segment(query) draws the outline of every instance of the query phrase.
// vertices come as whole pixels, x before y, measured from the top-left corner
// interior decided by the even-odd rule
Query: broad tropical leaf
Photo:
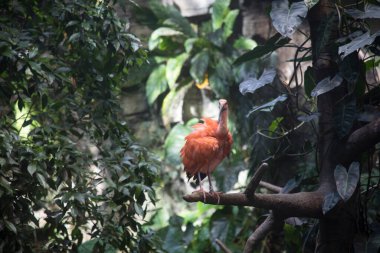
[[[162,64],[153,70],[148,79],[146,85],[146,93],[148,101],[149,104],[153,104],[153,103],[157,98],[158,96],[164,92],[167,88],[168,84],[167,85],[166,74],[166,66]]]
[[[160,38],[164,36],[176,36],[183,35],[183,33],[181,32],[168,27],[161,27],[157,29],[150,35],[148,46],[149,44],[149,50],[151,50],[155,49],[158,45],[160,41]]]
[[[311,95],[312,97],[316,97],[327,92],[328,92],[342,84],[343,78],[338,74],[336,74],[333,78],[327,77],[320,81],[315,88],[311,91]]]
[[[325,214],[329,211],[336,206],[336,205],[341,199],[341,198],[337,191],[333,191],[335,192],[331,192],[326,195],[325,195],[323,204],[322,209],[323,214]]]
[[[350,131],[352,127],[354,121],[356,117],[356,100],[354,96],[353,96],[349,98],[341,101],[334,107],[334,119],[335,127],[338,137],[341,138],[345,137]]]
[[[187,53],[183,53],[177,56],[178,57],[171,58],[167,61],[166,68],[166,78],[170,89],[173,89],[175,86],[175,84],[179,76],[183,65],[189,56]]]
[[[360,166],[358,162],[354,162],[350,164],[349,170],[347,174],[346,168],[341,165],[337,165],[334,171],[334,176],[336,183],[337,191],[342,199],[346,202],[351,197],[355,190],[359,181],[360,173]]]
[[[207,69],[209,62],[209,55],[207,51],[204,50],[194,56],[191,61],[190,74],[193,79],[198,83],[202,83],[204,79]]]
[[[355,51],[366,46],[370,44],[375,40],[377,36],[380,36],[380,30],[375,33],[371,35],[369,31],[366,32],[360,35],[356,32],[347,37],[352,41],[348,43],[339,47],[339,55],[343,58]]]
[[[265,86],[267,84],[272,83],[274,78],[276,74],[276,70],[274,69],[265,69],[259,79],[255,78],[249,78],[241,83],[240,82],[239,88],[240,92],[244,95],[247,93],[253,93],[258,89],[261,87]]]
[[[267,111],[272,111],[274,107],[278,102],[282,102],[286,100],[287,99],[287,95],[285,94],[283,94],[269,102],[264,104],[263,105],[254,107],[251,111],[250,110],[246,117],[248,117],[253,113],[257,111],[264,111],[269,112]]]
[[[369,4],[366,4],[363,11],[360,10],[355,8],[356,9],[346,9],[345,12],[349,15],[353,17],[355,19],[377,18],[380,18],[380,6],[368,3]]]
[[[277,33],[268,40],[264,45],[260,45],[254,48],[253,50],[246,53],[239,57],[235,60],[234,64],[238,65],[244,62],[259,58],[269,53],[273,52],[277,49],[283,46],[289,42],[290,38],[280,36],[282,35],[278,33]]]
[[[273,25],[279,33],[286,37],[291,37],[292,35],[301,24],[306,16],[308,11],[308,9],[304,2],[295,2],[291,4],[290,9],[288,0],[274,0],[272,3],[272,9],[270,13]]]

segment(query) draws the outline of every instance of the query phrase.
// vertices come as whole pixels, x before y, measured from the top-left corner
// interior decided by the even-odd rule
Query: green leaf
[[[239,91],[244,95],[247,93],[253,93],[258,89],[268,84],[273,82],[273,80],[276,75],[276,70],[274,69],[265,69],[260,77],[261,78],[249,78],[242,82],[239,86]]]
[[[68,42],[74,42],[78,41],[79,37],[80,37],[80,33],[75,33],[73,34],[69,37]]]
[[[307,14],[308,9],[304,2],[293,2],[289,9],[289,4],[287,0],[286,1],[282,0],[276,0],[272,2],[272,8],[270,14],[271,20],[272,18],[272,23],[276,30],[284,36],[291,37],[292,35],[302,23]]]
[[[253,107],[251,111],[250,110],[246,117],[248,117],[253,113],[257,111],[264,111],[269,112],[267,111],[272,111],[274,107],[278,102],[282,102],[286,100],[288,95],[284,94],[282,95],[281,95],[271,101],[260,106]]]
[[[269,53],[271,53],[277,49],[287,44],[290,40],[290,38],[280,36],[282,35],[278,33],[277,33],[269,39],[264,45],[260,45],[254,48],[253,50],[246,53],[241,56],[235,60],[234,64],[238,65],[244,62],[259,58]]]
[[[278,128],[279,124],[283,121],[284,117],[278,117],[274,120],[273,120],[268,128],[269,132],[271,133],[275,132]]]
[[[166,66],[162,64],[161,64],[153,70],[149,77],[147,81],[146,87],[146,91],[148,102],[149,104],[153,104],[159,95],[166,91],[168,84],[167,86],[166,75]]]
[[[313,6],[319,2],[319,0],[304,0],[304,1],[306,5],[309,9],[313,7]]]
[[[316,58],[318,58],[321,52],[321,50],[324,50],[328,45],[330,38],[331,32],[336,26],[337,19],[335,14],[330,14],[327,18],[323,19],[318,29],[318,34],[314,48]]]
[[[33,175],[37,169],[38,168],[36,164],[32,163],[28,165],[27,169],[29,173],[29,174],[33,176]]]
[[[4,220],[6,227],[15,234],[17,234],[17,230],[15,226],[12,222],[5,220]]]
[[[359,19],[376,18],[380,18],[380,6],[369,3],[366,3],[364,7],[364,11],[359,10],[358,8],[346,9],[345,12],[349,15],[353,17],[355,19]]]
[[[224,20],[225,26],[224,24],[223,31],[223,36],[224,40],[225,40],[230,37],[230,36],[233,32],[233,27],[236,19],[239,13],[239,11],[237,10],[232,10],[231,12],[230,10]]]
[[[304,85],[305,93],[310,99],[311,97],[311,91],[315,88],[316,84],[314,76],[314,71],[313,67],[309,66],[308,67],[304,74]]]
[[[163,122],[166,127],[169,128],[171,122],[178,122],[182,121],[182,112],[184,100],[185,95],[186,95],[188,90],[191,88],[192,84],[193,83],[189,83],[189,84],[173,89],[168,93],[163,101],[161,108],[161,113]]]
[[[254,49],[257,45],[257,43],[253,40],[252,39],[243,37],[239,37],[238,39],[234,41],[234,48],[244,50],[250,50]]]
[[[189,56],[187,53],[183,53],[174,58],[170,58],[167,62],[166,67],[166,78],[170,89],[173,89],[175,86],[175,84],[181,72],[182,67],[186,60],[187,60]]]
[[[38,181],[43,188],[48,189],[49,187],[47,183],[46,182],[45,178],[42,174],[38,173],[36,175]]]
[[[334,191],[335,192],[331,192],[326,195],[325,195],[322,207],[322,211],[324,215],[325,214],[336,206],[336,205],[341,199],[340,194],[339,196],[338,192]]]
[[[334,177],[336,182],[337,190],[337,191],[341,197],[345,202],[349,200],[353,193],[354,193],[359,181],[360,173],[360,165],[358,162],[354,162],[350,164],[349,170],[347,174],[346,168],[341,165],[337,165],[334,171]]]
[[[342,138],[346,136],[351,130],[354,121],[356,116],[356,100],[355,96],[351,96],[346,99],[341,100],[343,101],[338,102],[334,108],[334,117],[335,129],[339,138]]]
[[[185,143],[185,136],[186,136],[192,131],[190,127],[182,124],[178,124],[173,127],[173,128],[169,133],[166,139],[164,144],[165,152],[165,157],[166,161],[174,165],[177,165],[181,163],[180,154],[179,152]]]
[[[380,233],[379,231],[375,231],[370,234],[370,235],[367,242],[366,247],[367,248],[366,253],[378,253],[380,248]]]
[[[225,17],[228,11],[229,3],[230,5],[230,0],[216,0],[212,6],[212,10],[211,14],[212,20],[212,26],[214,31],[215,31],[220,28],[221,28]]]
[[[380,36],[380,31],[375,32],[374,34],[370,35],[370,31],[368,31],[358,36],[357,36],[356,32],[350,37],[351,41],[348,43],[339,47],[338,51],[339,55],[343,58],[349,55],[353,52],[368,45],[373,43],[376,38],[376,37]]]
[[[160,38],[164,36],[166,37],[183,35],[183,33],[181,32],[168,27],[161,27],[153,31],[153,32],[150,37],[148,42],[149,50],[151,50],[155,49],[158,45],[160,41]]]
[[[145,213],[141,205],[136,202],[134,202],[134,208],[136,212],[139,216],[144,217]]]
[[[341,74],[336,74],[333,78],[327,77],[318,82],[315,88],[311,91],[311,95],[312,97],[316,97],[323,94],[328,92],[334,89],[343,83],[343,78],[339,75]]]
[[[209,55],[207,51],[204,50],[194,56],[191,61],[190,74],[193,79],[198,83],[202,83],[204,81],[205,75],[206,72],[208,67],[209,61]]]

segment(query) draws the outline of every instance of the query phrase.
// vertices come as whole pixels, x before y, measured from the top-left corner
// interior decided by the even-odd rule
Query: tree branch
[[[255,172],[244,193],[246,194],[248,198],[253,198],[256,190],[262,177],[264,173],[269,167],[267,163],[262,163],[259,167]]]
[[[224,253],[231,253],[233,252],[229,249],[228,248],[223,242],[218,239],[215,240],[216,244],[218,244],[221,249]]]
[[[219,199],[216,195],[206,194],[205,200],[203,193],[198,191],[183,197],[184,200],[188,202],[202,202],[206,204],[223,205],[250,206],[272,210],[281,213],[282,218],[293,217],[306,217],[317,218],[322,217],[322,209],[321,209],[325,193],[321,191],[292,193],[290,194],[255,194],[253,198],[248,198],[246,194],[242,193],[237,193],[219,194]]]
[[[340,157],[340,161],[343,165],[349,163],[359,155],[363,152],[367,150],[376,144],[380,142],[380,117],[370,123],[358,129],[351,134],[348,139]]]
[[[280,193],[282,189],[282,187],[277,186],[270,183],[264,181],[260,181],[259,185],[271,191],[276,193]]]
[[[269,216],[266,219],[251,235],[248,239],[245,246],[244,251],[244,253],[249,253],[253,252],[254,248],[255,245],[263,239],[264,239],[267,234],[273,230],[280,229],[283,225],[283,219],[277,217],[271,212]]]

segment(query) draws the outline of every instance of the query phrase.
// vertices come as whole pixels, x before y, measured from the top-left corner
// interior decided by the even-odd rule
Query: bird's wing
[[[215,138],[210,136],[198,138],[193,138],[189,135],[184,146],[181,150],[181,155],[183,162],[185,170],[188,174],[190,178],[200,172],[206,173],[205,172],[210,165],[220,152],[220,146],[218,140]]]

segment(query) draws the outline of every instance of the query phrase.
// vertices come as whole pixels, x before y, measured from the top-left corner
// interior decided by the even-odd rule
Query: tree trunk
[[[338,66],[336,62],[338,55],[337,48],[329,45],[338,38],[339,22],[334,3],[336,1],[328,1],[324,0],[319,2],[309,13],[308,21],[309,19],[313,54],[313,66],[315,73],[316,83],[327,77],[333,77],[338,70]],[[318,111],[321,114],[319,119],[318,162],[320,173],[320,190],[325,193],[335,191],[336,187],[334,177],[334,170],[338,162],[337,154],[342,152],[341,150],[343,146],[334,129],[334,108],[339,100],[346,96],[348,91],[344,83],[340,87],[319,96],[317,101]],[[350,201],[340,208],[320,218],[319,229],[317,240],[316,252],[324,253],[337,252],[353,252],[353,244],[356,227],[356,211],[358,203],[357,199],[354,195]],[[321,46],[321,32],[329,17],[333,17],[330,34],[326,44]]]

